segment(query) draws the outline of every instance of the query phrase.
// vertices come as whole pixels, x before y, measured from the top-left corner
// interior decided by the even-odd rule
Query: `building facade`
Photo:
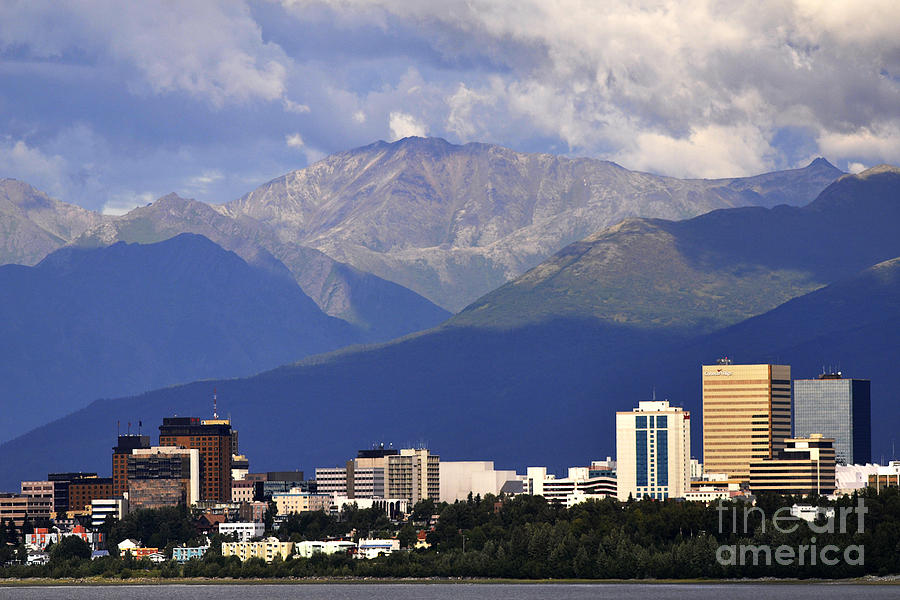
[[[549,502],[563,504],[568,507],[590,499],[601,499],[609,497],[617,497],[617,480],[615,475],[611,470],[588,467],[569,467],[566,478],[558,478],[553,474],[549,474],[547,467],[528,467],[524,479],[524,492],[531,495],[541,495]]]
[[[626,500],[630,497],[637,499],[647,496],[653,499],[681,498],[690,488],[690,414],[679,407],[670,406],[669,401],[640,401],[638,408],[631,411],[616,413],[617,473],[617,495],[619,500]]]
[[[164,419],[160,429],[160,446],[172,446],[198,450],[200,458],[200,488],[199,497],[200,501],[227,502],[231,499],[232,476],[231,471],[232,446],[233,440],[230,420],[224,419],[203,420],[193,417],[173,417]]]
[[[249,541],[254,538],[261,538],[265,532],[265,525],[261,522],[232,522],[230,523],[220,523],[218,527],[218,533],[225,535],[236,535],[239,541]]]
[[[133,511],[143,508],[158,508],[180,504],[193,505],[200,501],[201,479],[200,474],[201,462],[199,450],[183,448],[176,446],[158,446],[134,449],[127,466],[127,482],[129,502]]]
[[[128,463],[133,451],[137,449],[150,447],[150,436],[134,434],[118,435],[117,445],[113,447],[112,462],[113,497],[122,497],[127,490],[128,467]]]
[[[233,556],[239,557],[242,562],[254,558],[260,558],[269,563],[273,562],[276,557],[281,557],[282,560],[286,560],[293,552],[293,542],[282,542],[273,537],[263,541],[251,542],[222,542],[222,554],[224,557]]]
[[[325,494],[317,494],[303,493],[298,490],[285,494],[277,494],[272,497],[272,501],[276,504],[278,515],[285,515],[305,512],[326,511],[330,510],[332,503],[332,496]]]
[[[871,381],[862,379],[844,379],[841,373],[822,374],[816,379],[794,380],[793,436],[806,437],[816,432],[835,440],[836,462],[841,465],[865,464],[871,461],[871,402],[870,397]]]
[[[484,496],[488,494],[498,495],[507,481],[524,479],[513,470],[495,470],[493,461],[445,461],[440,463],[440,501],[452,503],[457,500],[465,500],[469,494]]]
[[[90,514],[90,508],[92,500],[96,499],[112,497],[113,482],[112,478],[102,478],[94,476],[72,479],[68,485],[69,511],[81,512],[86,514]]]
[[[54,483],[50,481],[23,481],[21,484],[21,495],[25,496],[29,498],[27,511],[30,519],[39,521],[51,519],[55,517],[54,506]]]
[[[834,493],[836,485],[836,470],[834,440],[830,438],[825,438],[820,434],[814,434],[807,438],[791,438],[786,441],[786,447],[778,453],[776,457],[751,461],[750,466],[750,490],[755,494],[761,492],[770,492],[795,495],[826,495]]]
[[[723,358],[715,365],[702,365],[703,423],[703,459],[705,473],[723,473],[733,480],[748,482],[750,461],[774,457],[785,446],[785,442],[791,435],[791,366],[766,364],[736,365]]]

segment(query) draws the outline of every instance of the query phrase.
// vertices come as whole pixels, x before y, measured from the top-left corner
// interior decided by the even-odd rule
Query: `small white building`
[[[394,552],[399,551],[400,547],[399,539],[360,539],[357,546],[357,553],[356,558],[365,559],[371,559],[390,554]]]
[[[226,522],[218,524],[218,532],[223,535],[229,535],[233,534],[237,536],[238,541],[249,541],[255,538],[261,538],[265,532],[265,527],[264,523],[254,522],[239,522],[231,523]]]
[[[566,478],[558,478],[553,474],[549,474],[547,467],[528,467],[524,483],[524,491],[529,494],[542,496],[550,502],[560,503],[570,507],[590,499],[599,499],[617,496],[617,481],[609,461],[594,461],[590,467],[569,467]]]
[[[344,553],[348,553],[357,548],[357,544],[346,540],[331,540],[327,541],[303,541],[294,544],[294,553],[296,557],[309,558],[316,554],[323,554],[328,555]]]
[[[835,507],[822,507],[807,505],[799,505],[795,504],[791,507],[790,512],[791,516],[797,518],[802,519],[808,522],[814,522],[819,516],[823,516],[827,519],[834,519],[835,513]]]

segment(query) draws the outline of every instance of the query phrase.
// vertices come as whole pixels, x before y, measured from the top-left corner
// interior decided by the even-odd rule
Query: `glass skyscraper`
[[[794,380],[793,434],[795,438],[806,437],[818,433],[835,440],[834,446],[837,464],[864,464],[871,461],[871,418],[870,381],[861,379],[846,379],[839,373],[821,375],[816,379]]]

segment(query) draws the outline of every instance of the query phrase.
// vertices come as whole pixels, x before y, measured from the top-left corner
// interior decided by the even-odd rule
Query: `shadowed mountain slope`
[[[0,267],[0,365],[0,414],[0,440],[72,411],[97,397],[119,396],[200,378],[245,376],[315,353],[326,351],[360,340],[363,335],[349,324],[323,314],[289,277],[256,268],[201,236],[186,234],[153,245],[120,244],[98,249],[66,248],[56,251],[34,267],[11,265]]]

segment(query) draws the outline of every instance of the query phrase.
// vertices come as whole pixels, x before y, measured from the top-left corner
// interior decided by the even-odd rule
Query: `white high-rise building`
[[[646,496],[659,500],[684,497],[685,492],[690,491],[690,414],[679,407],[671,407],[668,401],[654,401],[639,401],[639,407],[630,412],[616,412],[617,459],[617,497],[623,501],[631,496],[637,500]]]

